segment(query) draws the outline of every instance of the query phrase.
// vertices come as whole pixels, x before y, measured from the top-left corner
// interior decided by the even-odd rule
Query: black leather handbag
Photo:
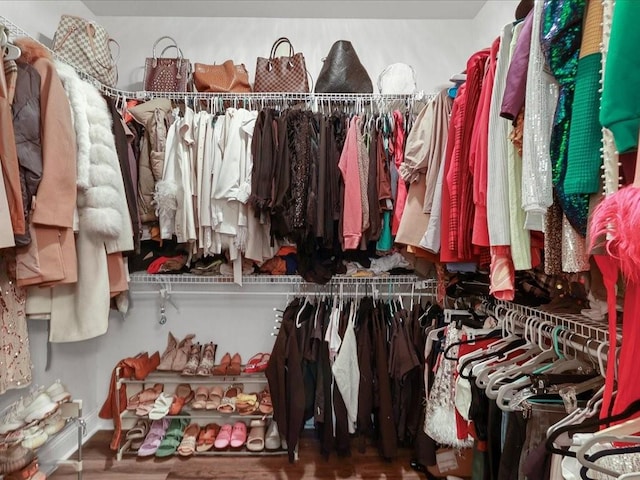
[[[373,93],[373,85],[371,79],[350,42],[345,40],[339,40],[333,44],[329,53],[324,60],[324,63],[316,82],[315,93]]]

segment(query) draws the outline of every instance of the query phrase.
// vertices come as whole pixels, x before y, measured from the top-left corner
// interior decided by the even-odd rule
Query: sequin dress
[[[548,65],[560,86],[558,101],[551,138],[550,150],[552,163],[552,179],[561,208],[571,224],[582,236],[586,236],[586,232],[589,204],[588,195],[567,195],[564,189],[566,175],[572,105],[574,96],[579,53],[582,37],[582,26],[586,4],[586,0],[545,0],[544,5],[541,43]]]
[[[32,367],[29,348],[29,343],[25,311],[26,297],[26,289],[17,286],[15,279],[16,260],[12,250],[4,250],[0,255],[0,395],[10,389],[22,388],[28,386],[32,380]]]

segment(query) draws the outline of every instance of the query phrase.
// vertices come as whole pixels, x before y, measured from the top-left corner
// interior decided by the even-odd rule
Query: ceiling
[[[83,0],[84,4],[97,16],[134,16],[191,17],[244,17],[277,18],[346,18],[389,19],[473,19],[487,0],[265,0],[160,0],[154,1],[108,0]]]

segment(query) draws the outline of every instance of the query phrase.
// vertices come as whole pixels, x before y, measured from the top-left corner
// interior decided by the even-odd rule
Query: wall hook
[[[171,298],[170,291],[170,284],[164,284],[160,289],[159,293],[161,301],[160,302],[160,313],[159,324],[162,325],[166,324],[167,320],[166,311],[166,304],[169,303],[179,314],[179,309],[176,305]]]

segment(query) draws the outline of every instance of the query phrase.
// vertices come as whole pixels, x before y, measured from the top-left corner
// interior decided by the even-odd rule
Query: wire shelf
[[[422,279],[415,275],[393,275],[366,277],[355,277],[339,275],[334,276],[325,286],[307,282],[301,277],[297,275],[285,275],[281,276],[265,275],[243,275],[242,280],[242,285],[291,285],[298,286],[321,287],[341,285],[363,285],[367,284],[384,285],[405,285],[409,286],[419,284],[416,288],[428,288],[432,283],[435,287],[435,279]],[[212,276],[203,276],[188,274],[157,274],[135,273],[130,275],[129,284],[156,284],[187,285],[202,284],[212,285],[220,284],[235,285],[233,276],[216,275]]]
[[[515,310],[520,313],[523,317],[534,317],[558,326],[562,326],[565,328],[586,339],[591,339],[600,342],[607,342],[609,337],[608,330],[608,325],[606,321],[597,321],[589,318],[583,315],[575,314],[566,314],[562,315],[547,312],[534,308],[516,304],[508,301],[496,300],[495,304],[510,310]],[[622,340],[622,334],[620,328],[618,330],[618,340]]]

